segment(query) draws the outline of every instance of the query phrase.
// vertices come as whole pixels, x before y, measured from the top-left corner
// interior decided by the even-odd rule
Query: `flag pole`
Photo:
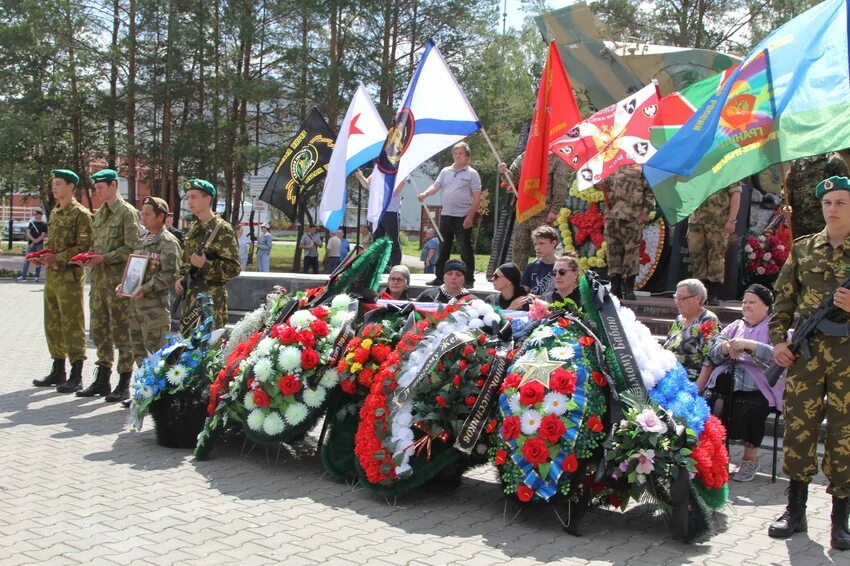
[[[356,245],[359,249],[360,243],[361,221],[362,192],[362,186],[358,179],[357,186],[358,189],[357,194],[357,205],[356,240]]]
[[[440,241],[443,241],[444,239],[434,218],[433,214],[425,203],[423,201],[422,205],[425,210],[429,220],[435,231]],[[417,194],[421,193],[420,188],[418,184],[411,175],[407,178],[414,187],[417,193]]]
[[[790,197],[787,185],[787,181],[788,171],[785,163],[781,161],[780,166],[781,184],[784,201],[783,213],[789,212],[790,213],[784,214],[789,232],[792,242],[794,237],[791,218],[795,211],[791,207]]]
[[[495,147],[483,126],[479,129],[495,158],[498,164],[504,162],[499,155]],[[514,194],[519,194],[510,176],[502,172],[503,177],[505,178],[508,183],[511,190]]]

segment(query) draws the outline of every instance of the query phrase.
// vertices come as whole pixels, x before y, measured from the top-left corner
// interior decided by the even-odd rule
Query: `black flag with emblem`
[[[272,174],[268,180],[259,198],[280,210],[293,222],[298,222],[297,207],[299,197],[312,186],[322,182],[326,173],[334,145],[335,135],[318,109],[314,107],[301,125],[298,131],[290,141],[285,149]]]

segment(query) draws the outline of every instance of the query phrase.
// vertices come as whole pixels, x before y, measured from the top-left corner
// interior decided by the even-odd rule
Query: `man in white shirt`
[[[340,260],[341,250],[341,239],[339,236],[337,231],[331,233],[326,245],[326,255],[325,266],[328,274],[332,273],[339,266],[341,259]]]

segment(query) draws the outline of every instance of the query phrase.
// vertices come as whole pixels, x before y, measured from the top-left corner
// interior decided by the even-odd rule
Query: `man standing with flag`
[[[454,160],[453,166],[443,168],[436,181],[417,197],[420,202],[442,190],[443,194],[439,230],[443,237],[435,270],[436,278],[427,284],[433,286],[442,285],[445,266],[450,257],[455,236],[457,236],[461,257],[466,267],[466,285],[470,287],[474,286],[474,270],[475,260],[471,238],[472,227],[479,203],[481,192],[481,183],[479,173],[468,164],[472,153],[467,142],[459,142],[453,146],[452,153]]]

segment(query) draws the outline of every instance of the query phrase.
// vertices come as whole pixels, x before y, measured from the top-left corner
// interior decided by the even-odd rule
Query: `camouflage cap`
[[[67,169],[54,169],[50,171],[54,177],[62,179],[70,183],[74,183],[76,186],[79,182],[79,177],[74,171]]]
[[[170,211],[169,210],[169,206],[167,202],[159,197],[148,196],[144,198],[142,205],[150,205],[157,211],[168,215]]]
[[[104,182],[110,183],[118,178],[118,174],[115,170],[109,169],[103,169],[98,171],[91,175],[91,180],[93,183]]]
[[[846,190],[850,191],[850,179],[842,176],[833,176],[824,180],[817,184],[815,192],[816,197],[820,199],[828,192],[836,190]]]
[[[199,190],[208,194],[213,198],[217,198],[217,192],[215,186],[211,183],[202,179],[193,178],[188,180],[184,183],[184,191],[195,190]]]

